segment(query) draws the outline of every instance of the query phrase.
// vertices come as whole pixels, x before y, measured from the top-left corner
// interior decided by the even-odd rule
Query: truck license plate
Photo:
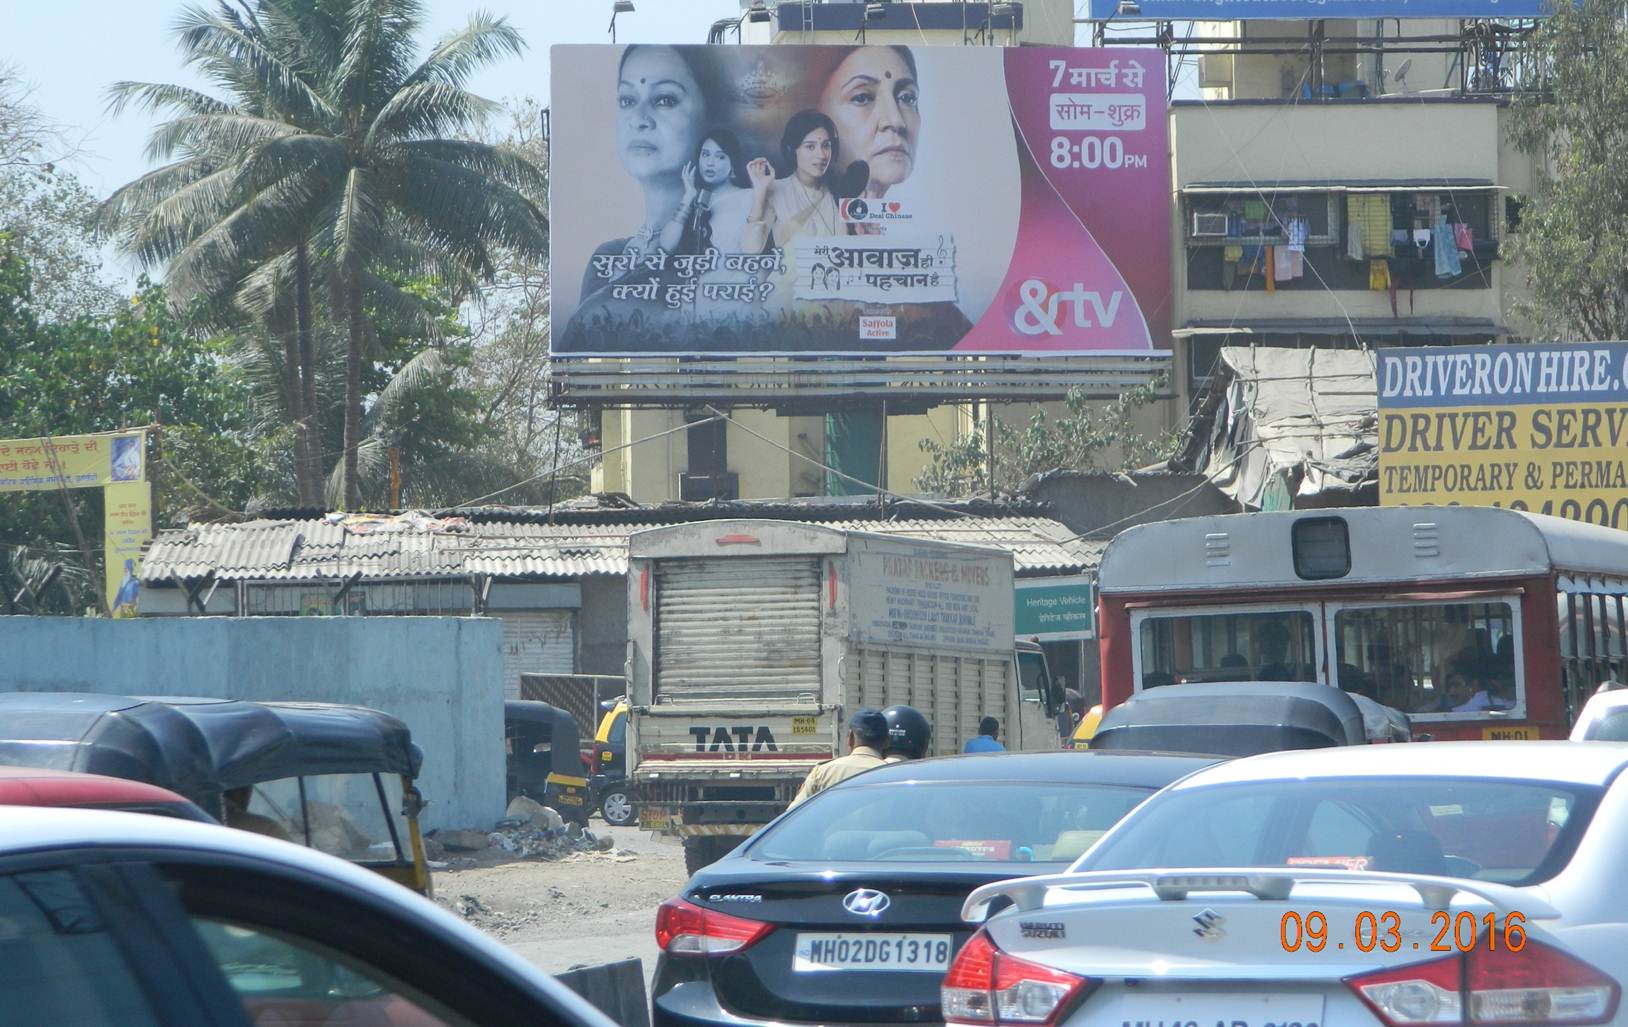
[[[799,933],[795,943],[793,971],[800,973],[842,971],[901,971],[942,972],[947,970],[952,953],[952,936],[947,934],[847,933]]]
[[[670,818],[669,813],[666,809],[657,807],[639,807],[639,825],[641,830],[666,830],[670,825]]]

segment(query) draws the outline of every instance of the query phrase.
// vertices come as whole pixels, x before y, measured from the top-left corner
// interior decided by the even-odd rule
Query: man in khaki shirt
[[[850,750],[848,754],[820,764],[813,768],[789,806],[795,806],[814,795],[840,782],[884,763],[883,748],[888,738],[888,723],[880,711],[865,708],[856,713],[851,720],[848,741]]]

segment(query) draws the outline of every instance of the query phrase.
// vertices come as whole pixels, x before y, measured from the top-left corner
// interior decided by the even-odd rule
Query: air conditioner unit
[[[1200,54],[1198,59],[1200,88],[1229,88],[1233,85],[1234,73],[1233,53],[1207,53]]]
[[[1204,237],[1225,237],[1228,233],[1228,215],[1223,212],[1194,212],[1192,216],[1192,225],[1191,236],[1195,238]]]

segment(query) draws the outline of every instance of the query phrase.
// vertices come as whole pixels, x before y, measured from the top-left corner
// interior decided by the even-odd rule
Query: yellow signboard
[[[1379,493],[1381,505],[1445,504],[1511,507],[1628,530],[1628,344],[1605,344],[1388,349],[1378,352],[1379,426]]]
[[[0,440],[0,491],[32,491],[64,487],[99,487],[120,482],[145,482],[145,432],[133,432],[10,440]]]
[[[145,477],[145,432],[137,431],[0,441],[0,491],[43,491],[67,488],[102,487],[105,499],[104,534],[104,564],[107,607],[114,617],[136,617],[139,600],[139,572],[143,547],[152,537],[151,487]]]
[[[104,546],[107,605],[114,618],[135,617],[138,611],[140,567],[143,547],[152,538],[151,488],[147,482],[117,482],[105,487]]]

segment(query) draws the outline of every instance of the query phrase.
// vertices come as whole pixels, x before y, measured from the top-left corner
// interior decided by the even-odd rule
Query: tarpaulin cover
[[[140,697],[86,693],[21,693],[0,693],[0,764],[80,771],[142,781],[170,789],[204,805],[224,790],[296,776],[381,772],[416,777],[422,758],[405,724],[394,716],[364,707],[322,703],[248,701],[176,697]]]

